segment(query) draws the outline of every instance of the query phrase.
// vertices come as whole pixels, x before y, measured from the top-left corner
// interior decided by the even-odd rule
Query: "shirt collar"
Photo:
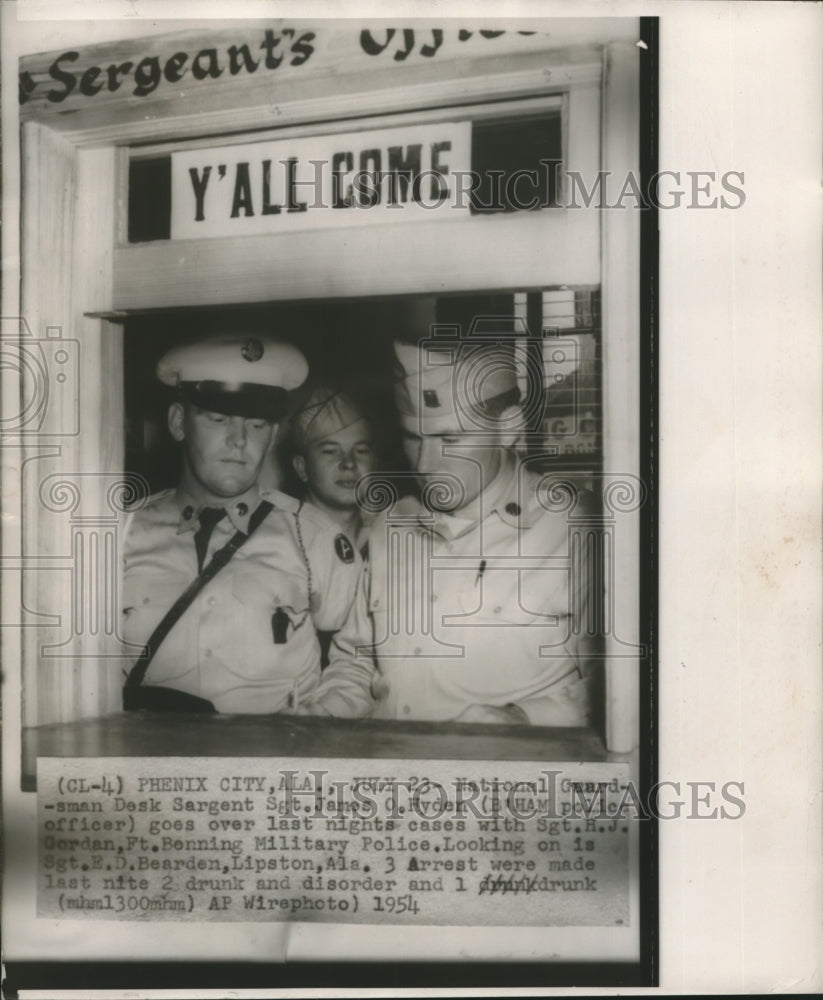
[[[177,534],[195,530],[199,525],[199,515],[202,508],[222,506],[226,511],[230,522],[237,531],[248,534],[249,519],[261,501],[260,489],[256,484],[242,495],[227,500],[221,505],[215,501],[204,503],[198,500],[181,488],[176,489],[176,497],[179,513],[179,517]]]
[[[495,515],[508,525],[516,529],[530,528],[534,520],[534,498],[521,496],[521,484],[520,465],[515,454],[507,450],[504,454],[498,473],[479,496],[457,514],[429,512],[416,497],[405,497],[395,507],[395,513],[406,516],[414,511],[421,526],[433,529],[445,538],[454,539],[476,527],[480,520]]]
[[[536,494],[532,482],[532,477],[524,474],[524,463],[520,461],[515,453],[507,451],[499,473],[487,491],[486,506],[486,514],[496,513],[505,524],[518,529],[531,528],[539,511]]]

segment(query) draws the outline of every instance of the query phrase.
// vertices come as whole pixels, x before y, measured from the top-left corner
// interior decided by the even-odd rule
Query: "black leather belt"
[[[125,711],[147,710],[152,711],[210,713],[216,713],[216,708],[212,702],[194,695],[171,688],[153,685],[140,685],[125,688],[123,694],[123,707]]]

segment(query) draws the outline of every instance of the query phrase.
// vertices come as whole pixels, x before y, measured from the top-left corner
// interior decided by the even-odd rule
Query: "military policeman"
[[[285,414],[287,393],[305,381],[308,364],[297,348],[260,335],[234,332],[170,350],[157,365],[158,379],[178,391],[167,415],[170,434],[182,446],[182,470],[177,488],[154,495],[131,517],[126,529],[123,578],[124,639],[140,652],[126,680],[123,707],[250,713],[294,711],[313,694],[320,674],[318,630],[338,630],[351,608],[360,567],[353,542],[309,507],[278,491],[261,491],[257,479],[279,422]]]
[[[564,504],[557,505],[539,491],[540,479],[512,449],[523,425],[514,362],[501,362],[501,351],[480,345],[440,351],[430,346],[396,343],[395,352],[400,368],[395,392],[410,462],[417,475],[421,495],[400,500],[384,523],[377,522],[370,537],[370,565],[347,623],[334,639],[330,661],[310,710],[344,716],[371,714],[384,718],[566,726],[587,724],[590,714],[586,627],[588,596],[587,561]]]

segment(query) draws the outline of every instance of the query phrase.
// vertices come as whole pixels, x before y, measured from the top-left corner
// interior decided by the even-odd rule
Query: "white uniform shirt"
[[[586,634],[589,594],[585,521],[587,510],[581,499],[573,512],[545,509],[536,493],[539,479],[509,457],[495,480],[481,496],[474,518],[430,514],[412,497],[400,502],[387,520],[376,523],[370,538],[370,557],[351,616],[332,644],[331,660],[317,693],[320,706],[335,715],[373,714],[382,718],[444,720],[455,718],[471,705],[519,705],[535,725],[585,725],[589,711],[586,660],[590,645]]]
[[[278,491],[259,492],[256,488],[226,504],[227,515],[212,532],[205,563],[239,530],[247,532],[249,519],[262,498],[275,507],[224,568],[207,584],[159,646],[144,678],[144,684],[170,687],[212,701],[219,712],[266,713],[294,710],[314,692],[320,673],[318,630],[338,630],[350,611],[362,565],[353,544],[310,507],[299,510],[299,526],[311,574],[311,601],[309,595],[309,573],[298,539],[298,501]],[[198,574],[194,535],[198,527],[198,512],[192,499],[172,489],[156,495],[130,517],[125,540],[123,596],[124,638],[134,646],[135,659],[163,616]]]

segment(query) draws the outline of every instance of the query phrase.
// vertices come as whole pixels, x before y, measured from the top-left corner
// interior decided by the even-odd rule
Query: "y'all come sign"
[[[469,122],[422,125],[175,152],[172,156],[172,239],[179,239],[258,234],[363,223],[404,221],[415,219],[456,219],[468,216],[470,199],[471,127]]]

